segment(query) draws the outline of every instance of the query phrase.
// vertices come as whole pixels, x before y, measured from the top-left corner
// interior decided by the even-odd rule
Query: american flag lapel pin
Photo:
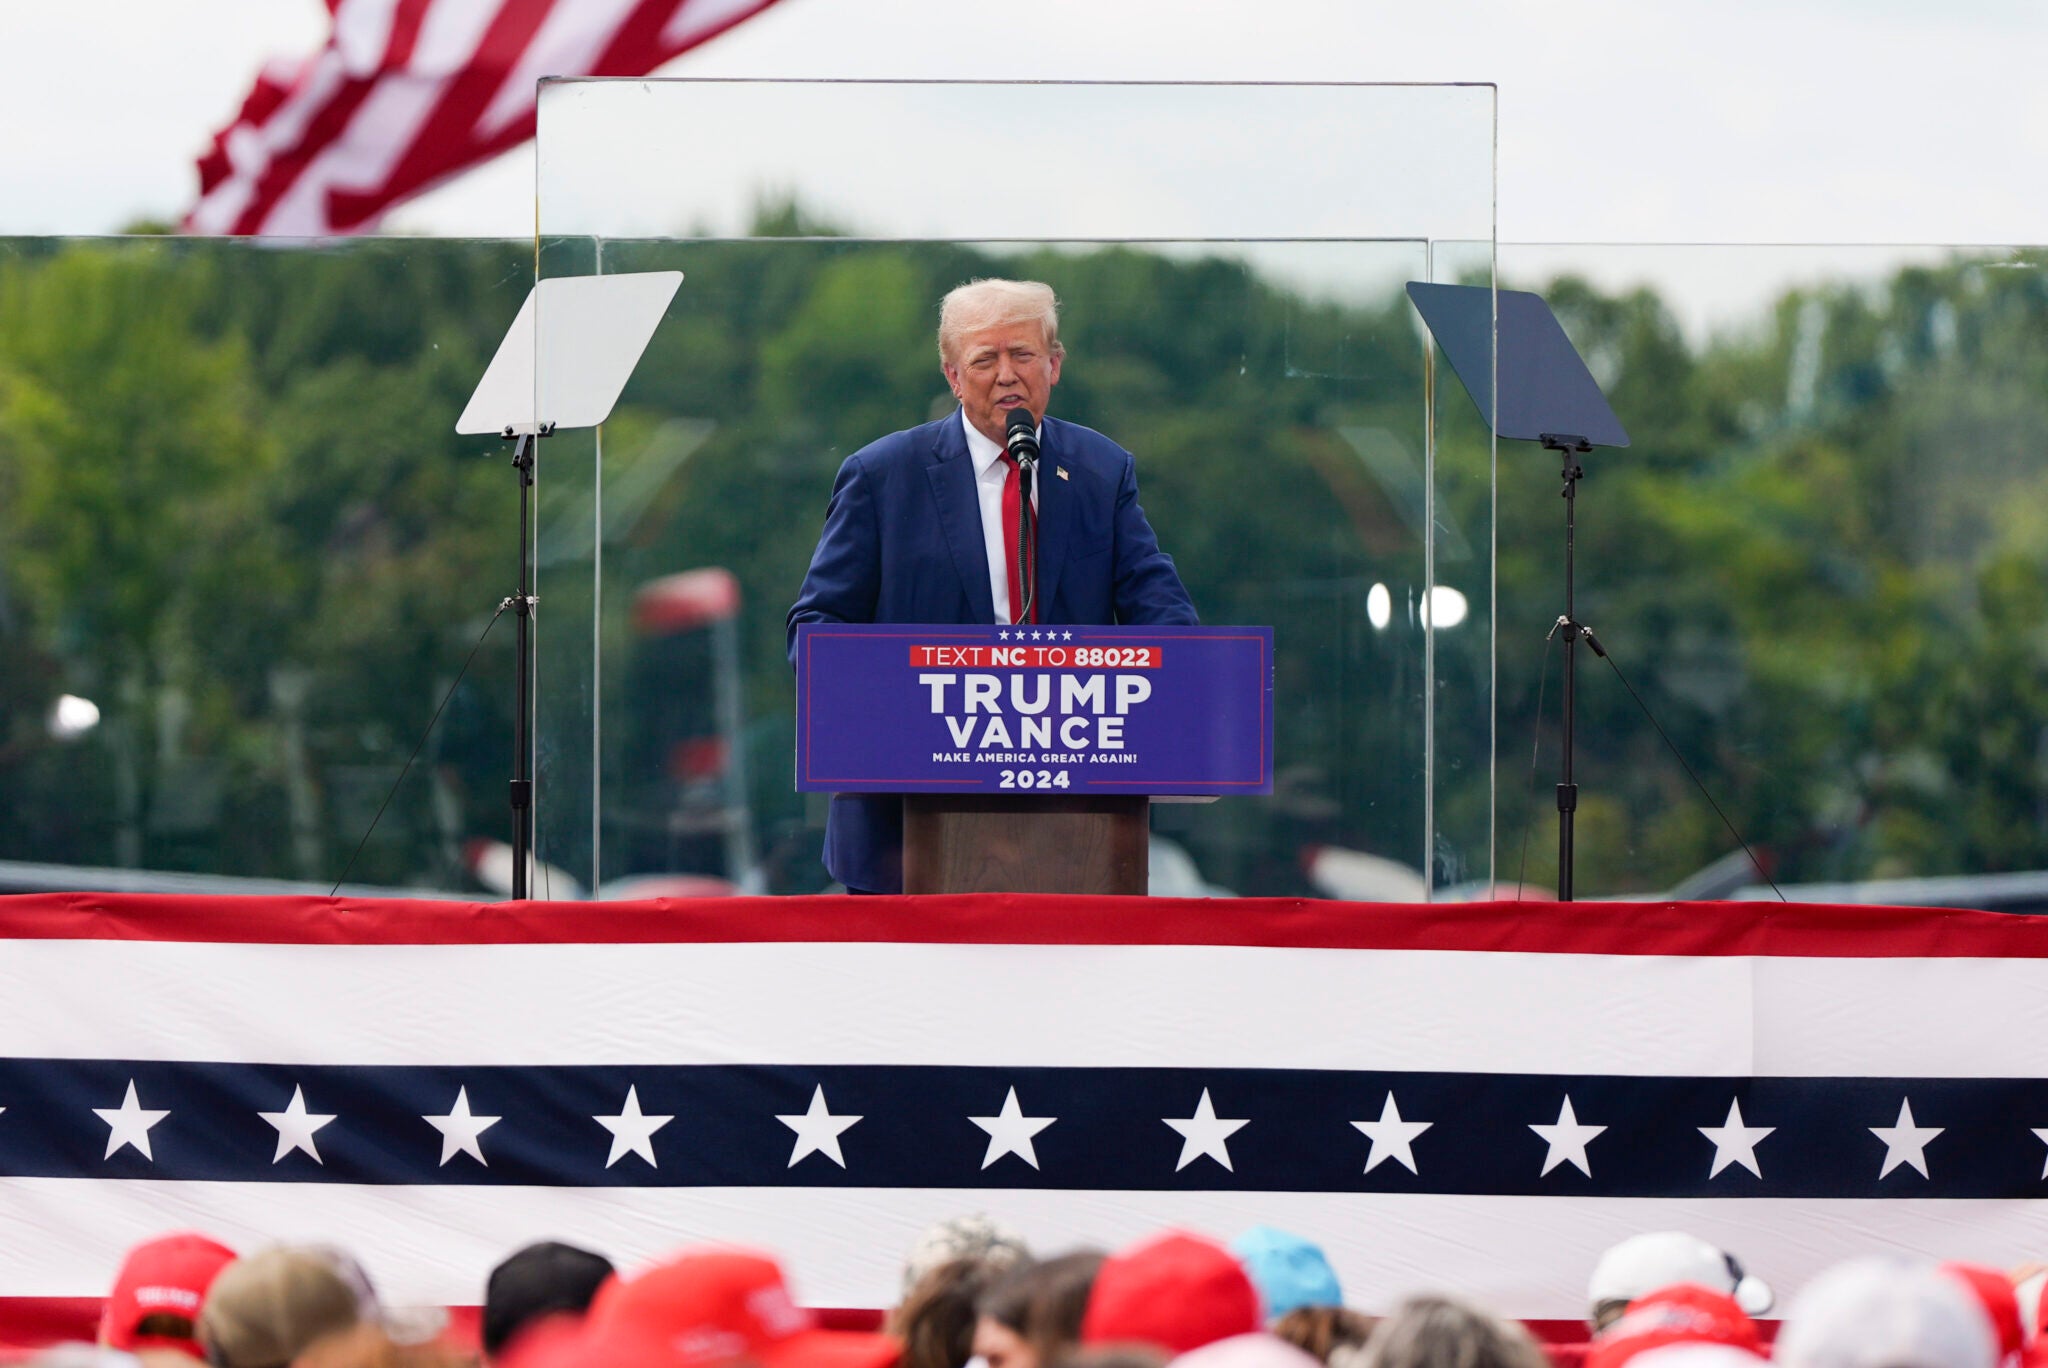
[[[1056,466],[1056,473],[1060,479],[1067,480],[1070,478],[1067,469],[1063,466]]]

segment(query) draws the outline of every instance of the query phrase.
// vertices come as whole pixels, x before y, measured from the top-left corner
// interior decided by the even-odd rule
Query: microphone
[[[1040,453],[1035,421],[1027,408],[1020,406],[1009,410],[1006,422],[1005,448],[1021,468],[1035,463]]]
[[[1020,406],[1009,410],[1006,420],[1005,450],[1017,463],[1020,500],[1017,581],[1021,588],[1022,603],[1013,605],[1015,622],[1035,622],[1036,578],[1035,532],[1036,522],[1032,491],[1033,476],[1040,451],[1034,420],[1027,408]]]

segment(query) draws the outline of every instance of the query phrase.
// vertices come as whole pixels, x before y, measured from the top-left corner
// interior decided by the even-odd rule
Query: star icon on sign
[[[1183,1170],[1198,1158],[1207,1156],[1229,1171],[1235,1172],[1227,1148],[1227,1138],[1248,1124],[1249,1119],[1219,1119],[1214,1110],[1209,1090],[1205,1087],[1192,1117],[1183,1119],[1162,1118],[1163,1122],[1180,1134],[1184,1141],[1175,1172]]]
[[[1725,1121],[1722,1126],[1696,1128],[1716,1146],[1708,1178],[1716,1177],[1731,1164],[1739,1165],[1759,1178],[1763,1177],[1755,1152],[1756,1145],[1774,1132],[1775,1127],[1752,1127],[1745,1125],[1738,1099],[1733,1099]]]
[[[1032,641],[1037,641],[1041,639],[1042,635],[1040,631],[1035,630],[1030,633]]]
[[[1944,1132],[1944,1128],[1923,1127],[1916,1124],[1910,1108],[1910,1099],[1903,1099],[1896,1125],[1889,1127],[1872,1127],[1868,1129],[1886,1144],[1886,1155],[1879,1175],[1881,1180],[1902,1164],[1910,1165],[1924,1178],[1930,1177],[1924,1153],[1927,1144]]]
[[[1003,630],[998,633],[999,640],[1007,641],[1011,635],[1007,630]]]
[[[124,1146],[131,1146],[153,1163],[149,1134],[151,1128],[169,1116],[169,1110],[147,1110],[140,1106],[135,1083],[131,1078],[128,1082],[125,1097],[120,1107],[113,1109],[93,1109],[96,1115],[111,1127],[103,1159],[109,1159]]]
[[[1062,634],[1062,640],[1072,641],[1073,637],[1073,633],[1071,631],[1067,631]]]
[[[838,1139],[845,1131],[863,1119],[860,1115],[832,1115],[823,1096],[822,1084],[815,1088],[807,1113],[800,1115],[779,1115],[776,1119],[796,1133],[797,1139],[787,1166],[792,1168],[811,1153],[822,1154],[843,1169],[847,1167]]]
[[[1390,1091],[1385,1099],[1380,1117],[1377,1121],[1352,1121],[1352,1126],[1371,1140],[1371,1148],[1364,1172],[1368,1173],[1389,1158],[1406,1167],[1412,1173],[1419,1173],[1412,1151],[1412,1142],[1433,1126],[1432,1122],[1407,1121],[1402,1118],[1393,1095]]]
[[[970,1121],[990,1136],[981,1168],[986,1169],[1006,1154],[1014,1154],[1035,1169],[1039,1169],[1032,1138],[1056,1121],[1056,1117],[1029,1117],[1022,1114],[1015,1088],[1011,1087],[998,1115],[991,1117],[968,1117]]]
[[[1576,1117],[1572,1102],[1567,1093],[1563,1101],[1557,1122],[1550,1124],[1531,1124],[1529,1128],[1545,1141],[1548,1147],[1541,1174],[1546,1175],[1562,1163],[1568,1162],[1579,1168],[1587,1177],[1591,1177],[1587,1148],[1589,1142],[1604,1132],[1607,1126],[1582,1125]]]
[[[441,1116],[423,1115],[423,1119],[441,1133],[443,1141],[439,1165],[444,1167],[457,1153],[467,1153],[479,1163],[488,1166],[480,1146],[480,1135],[503,1118],[496,1116],[472,1115],[464,1086],[459,1088],[458,1097],[449,1113]]]
[[[302,1087],[295,1085],[293,1096],[283,1112],[258,1112],[259,1117],[277,1131],[277,1145],[273,1165],[295,1150],[302,1150],[317,1163],[325,1165],[315,1146],[314,1135],[337,1118],[332,1114],[310,1114],[306,1108]]]
[[[620,1114],[608,1116],[595,1115],[592,1119],[607,1129],[613,1138],[606,1164],[607,1170],[629,1153],[640,1156],[652,1167],[658,1167],[652,1144],[652,1136],[675,1118],[671,1115],[649,1115],[643,1113],[637,1098],[637,1087],[631,1085]]]

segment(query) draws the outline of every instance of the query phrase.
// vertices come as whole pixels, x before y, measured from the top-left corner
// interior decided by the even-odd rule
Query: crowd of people
[[[796,1302],[774,1257],[730,1248],[696,1249],[626,1274],[601,1254],[550,1240],[510,1255],[488,1275],[474,1344],[437,1316],[403,1315],[383,1306],[360,1263],[331,1246],[276,1246],[241,1255],[200,1234],[176,1233],[140,1245],[127,1256],[104,1304],[97,1344],[57,1346],[26,1357],[39,1368],[872,1368],[1517,1368],[2003,1368],[2048,1368],[2043,1299],[2048,1267],[1999,1270],[1888,1257],[1859,1258],[1825,1272],[1793,1297],[1773,1341],[1773,1293],[1731,1254],[1683,1232],[1643,1233],[1608,1250],[1590,1271],[1585,1342],[1540,1345],[1524,1326],[1454,1296],[1416,1296],[1375,1316],[1348,1307],[1333,1267],[1316,1244],[1287,1232],[1259,1226],[1225,1244],[1190,1232],[1165,1232],[1113,1253],[1084,1249],[1039,1257],[1002,1224],[976,1214],[933,1226],[905,1261],[900,1300],[879,1329],[828,1327]]]

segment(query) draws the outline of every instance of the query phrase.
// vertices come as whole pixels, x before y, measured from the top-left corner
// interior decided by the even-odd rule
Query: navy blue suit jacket
[[[939,420],[882,438],[848,457],[836,476],[821,537],[787,623],[793,665],[797,624],[814,622],[992,624],[994,608],[975,474],[958,410]],[[1047,416],[1042,423],[1038,485],[1038,622],[1049,624],[1194,625],[1199,619],[1169,555],[1163,552],[1138,502],[1134,458],[1097,432]],[[831,874],[849,887],[887,893],[901,890],[901,807],[896,797],[834,795],[828,820],[824,861]]]

